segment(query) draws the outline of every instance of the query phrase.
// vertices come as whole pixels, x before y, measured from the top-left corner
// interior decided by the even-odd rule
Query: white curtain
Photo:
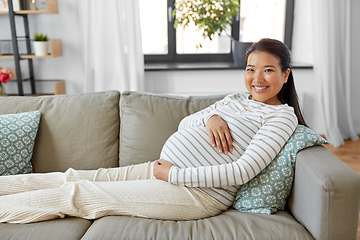
[[[123,91],[128,90],[143,91],[144,67],[144,59],[142,51],[141,42],[140,20],[138,0],[78,0],[78,6],[80,33],[83,45],[82,51],[84,67],[84,92],[91,92],[113,90]]]
[[[351,53],[350,28],[351,0],[315,0],[311,2],[313,26],[314,69],[316,74],[317,79],[320,83],[320,90],[319,94],[325,120],[324,124],[326,128],[325,136],[335,148],[344,144],[344,139],[358,140],[358,136],[355,131],[351,111],[351,86],[352,80],[350,76],[351,70]]]

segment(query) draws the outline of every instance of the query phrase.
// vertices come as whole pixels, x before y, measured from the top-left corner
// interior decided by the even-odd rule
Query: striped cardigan
[[[249,95],[242,93],[229,95],[207,108],[184,118],[179,125],[178,131],[171,135],[164,145],[160,157],[174,164],[170,169],[168,182],[189,187],[196,187],[213,198],[228,206],[232,204],[236,193],[241,185],[252,179],[270,164],[293,133],[298,123],[292,107],[286,105],[269,105],[248,99]],[[208,120],[212,115],[218,115],[227,123],[233,140],[233,151],[227,155],[218,152],[216,148],[211,146],[205,127]]]

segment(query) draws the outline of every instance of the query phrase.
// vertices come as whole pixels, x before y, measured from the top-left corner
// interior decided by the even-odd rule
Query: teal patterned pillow
[[[0,115],[0,176],[31,173],[32,169],[31,161],[35,139],[37,133],[41,115],[40,111],[35,111],[33,112],[28,112],[16,114],[12,114]]]
[[[294,177],[294,170],[296,157],[297,153],[301,150],[315,145],[328,144],[328,142],[312,130],[302,125],[298,125],[295,131],[283,148],[270,165],[254,178],[240,188],[236,196],[233,206],[237,211],[258,213],[271,214],[285,209],[287,199],[291,191]]]

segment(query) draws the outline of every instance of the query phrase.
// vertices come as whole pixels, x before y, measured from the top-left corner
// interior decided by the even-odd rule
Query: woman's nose
[[[254,74],[254,80],[258,81],[262,81],[263,77],[262,73],[260,71],[256,71]]]

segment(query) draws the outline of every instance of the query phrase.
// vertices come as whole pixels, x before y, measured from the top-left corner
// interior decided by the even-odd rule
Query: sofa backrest
[[[42,113],[34,148],[32,162],[34,172],[42,172],[65,171],[70,167],[77,169],[96,169],[100,167],[118,167],[118,154],[119,112],[119,103],[120,93],[116,91],[110,91],[108,92],[83,94],[69,95],[63,95],[39,97],[0,97],[0,114],[5,114],[18,113],[38,110]]]
[[[170,135],[177,131],[178,125],[183,118],[188,115],[196,112],[214,103],[218,100],[222,99],[225,95],[206,96],[195,96],[185,97],[159,94],[155,94],[135,92],[123,92],[120,101],[120,115],[121,119],[120,132],[119,165],[124,166],[151,161],[158,159],[163,145]]]
[[[181,120],[186,116],[202,109],[223,98],[226,95],[202,96],[196,96],[186,97],[136,92],[128,92],[109,91],[103,92],[82,94],[32,97],[0,97],[0,114],[18,113],[39,110],[42,114],[33,152],[32,163],[34,172],[46,172],[65,171],[70,167],[83,170],[123,166],[151,161],[158,159],[163,145],[169,136],[176,131]]]

